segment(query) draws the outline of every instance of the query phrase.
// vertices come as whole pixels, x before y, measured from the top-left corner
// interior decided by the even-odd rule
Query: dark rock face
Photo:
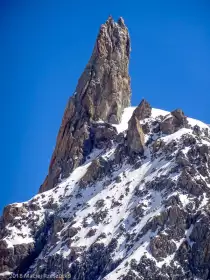
[[[176,250],[176,246],[174,242],[168,239],[168,236],[164,235],[159,235],[161,236],[158,236],[153,239],[152,240],[150,244],[150,249],[152,254],[157,260],[161,261],[161,259],[166,257],[169,255],[173,254]]]
[[[22,243],[18,244],[9,244],[5,241],[5,237],[11,232],[6,230],[6,224],[10,222],[7,220],[7,214],[3,217],[6,222],[5,227],[1,228],[0,232],[3,238],[0,241],[0,273],[7,271],[8,272],[12,272],[15,274],[24,274],[32,264],[41,252],[45,245],[47,241],[48,229],[52,224],[52,220],[50,217],[46,218],[45,222],[40,225],[33,234],[31,230],[32,237],[34,233],[34,242],[32,238],[31,242],[28,242],[27,239],[23,239]],[[14,228],[22,228],[15,224],[15,218],[19,217],[19,216],[23,215],[22,217],[24,220],[28,220],[26,218],[21,211],[19,206],[19,213],[10,223],[10,227],[12,224]],[[20,237],[24,237],[24,230],[19,235]],[[4,210],[4,215],[5,215],[8,209]],[[5,279],[9,279],[7,277],[5,274]],[[8,206],[13,206],[12,204]],[[57,230],[56,228],[53,230]]]
[[[160,130],[165,134],[171,134],[175,132],[181,128],[183,128],[187,127],[187,121],[186,117],[183,112],[182,110],[178,109],[173,111],[172,111],[170,115],[166,116],[164,119],[160,124]]]
[[[5,225],[6,225],[14,220],[15,217],[20,215],[25,214],[27,213],[27,209],[23,207],[16,206],[14,203],[13,205],[9,205],[4,208],[3,215],[3,221]]]
[[[130,153],[137,153],[142,154],[144,151],[144,134],[142,130],[141,126],[138,119],[137,119],[135,115],[133,115],[130,120],[128,125],[127,140]]]
[[[181,175],[178,182],[178,186],[183,189],[184,189],[189,193],[193,194],[193,195],[197,196],[201,195],[204,191],[208,193],[208,187],[205,181],[196,179],[190,174],[190,170],[185,169],[181,174]]]
[[[138,120],[142,120],[146,118],[149,118],[151,116],[152,108],[150,104],[144,99],[143,99],[136,109],[135,109],[133,114],[135,115]]]
[[[0,265],[3,270],[4,271],[8,271],[12,269],[15,269],[21,262],[22,261],[33,252],[34,246],[34,244],[21,244],[17,245],[13,248],[7,248],[9,247],[5,244],[2,244],[2,241],[0,245],[1,254],[1,258]]]
[[[128,123],[127,140],[129,152],[130,156],[132,153],[143,154],[144,150],[144,146],[145,142],[144,137],[144,133],[149,133],[150,129],[148,124],[146,124],[142,127],[140,124],[140,121],[150,117],[151,115],[152,109],[150,105],[144,98],[134,111],[132,116]]]
[[[42,271],[41,275],[49,275],[52,271],[52,267],[62,275],[62,268],[66,275],[68,272],[70,276],[71,275],[70,279],[98,280],[99,275],[104,276],[116,267],[119,262],[114,263],[110,266],[111,260],[111,254],[117,246],[117,241],[113,238],[107,247],[102,244],[97,244],[92,245],[88,251],[84,252],[79,248],[72,248],[71,259],[74,263],[69,270],[69,260],[66,260],[61,257],[56,257],[52,256],[48,259],[46,264]],[[82,256],[82,262],[76,261],[77,257]],[[40,270],[36,270],[36,274],[40,274]],[[41,267],[41,262],[37,265]],[[48,280],[45,277],[44,280]]]
[[[79,81],[74,94],[70,99],[67,105],[59,132],[57,138],[56,146],[53,154],[49,168],[49,173],[40,189],[41,192],[51,189],[56,185],[61,177],[64,178],[84,161],[84,145],[89,142],[90,134],[90,126],[91,122],[101,120],[112,123],[119,123],[124,108],[130,106],[130,96],[131,92],[130,85],[130,78],[128,72],[128,68],[130,52],[130,40],[127,28],[122,18],[116,24],[110,16],[104,25],[101,26],[92,55]]]
[[[109,143],[111,141],[115,140],[117,136],[117,132],[116,128],[111,125],[107,123],[94,123],[96,124],[92,124],[91,129],[91,136],[93,136],[89,139],[92,141],[92,146],[97,148],[100,149],[105,148]]]
[[[109,173],[111,170],[111,168],[110,163],[103,159],[104,158],[98,158],[100,159],[93,160],[87,171],[83,177],[81,178],[80,183],[79,183],[81,187],[85,187],[89,184],[93,183],[98,180],[99,180]]]

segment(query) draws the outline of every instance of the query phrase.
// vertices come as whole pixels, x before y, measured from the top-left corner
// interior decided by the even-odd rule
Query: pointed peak
[[[102,24],[102,26],[106,25],[104,26],[109,26],[113,27],[114,25],[114,20],[112,16],[110,14],[108,18],[105,23],[106,24]]]
[[[135,110],[133,114],[134,115],[136,116],[138,120],[142,120],[151,116],[151,113],[152,109],[150,104],[144,99],[142,99],[142,100],[138,106]]]
[[[149,104],[149,102],[144,98],[143,98],[140,103],[139,106],[143,105],[144,104]]]
[[[177,116],[184,116],[185,115],[182,109],[178,108],[178,109],[172,111],[171,114],[176,117]]]
[[[113,15],[109,15],[109,16],[106,22],[109,23],[109,22],[113,22],[114,20],[112,16]]]
[[[99,54],[100,55],[104,56],[106,53],[110,58],[112,52],[117,49],[127,58],[124,59],[129,59],[131,50],[130,43],[130,38],[129,34],[128,29],[125,25],[122,17],[119,18],[118,22],[115,22],[112,16],[110,15],[105,23],[101,25],[99,33],[97,39],[97,43],[96,43]]]
[[[122,28],[126,28],[126,25],[125,25],[123,17],[119,17],[119,18],[116,23],[114,19],[112,16],[113,15],[109,15],[108,19],[106,20],[105,24],[102,24],[102,26],[106,25],[107,26],[111,26],[113,27],[114,25],[118,26]]]
[[[119,25],[124,28],[127,26],[125,25],[123,17],[120,17],[117,22],[118,24]]]
[[[83,73],[80,78],[75,91],[76,93],[70,100],[65,111],[57,139],[56,146],[51,161],[48,175],[40,191],[45,191],[54,187],[60,180],[60,178],[64,178],[84,161],[86,157],[93,147],[92,144],[90,127],[93,122],[100,120],[113,124],[120,123],[121,117],[124,109],[130,105],[130,97],[131,93],[129,72],[128,71],[130,51],[130,39],[128,29],[122,27],[123,21],[120,19],[120,25],[113,20],[111,15],[104,24],[102,24],[98,35],[96,41],[92,55]]]

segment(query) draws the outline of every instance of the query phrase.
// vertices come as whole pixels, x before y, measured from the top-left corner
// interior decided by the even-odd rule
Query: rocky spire
[[[152,112],[152,108],[150,104],[149,104],[144,98],[136,108],[134,111],[133,115],[137,116],[136,117],[139,121],[150,117]]]
[[[129,154],[132,155],[133,153],[137,153],[142,154],[144,151],[144,143],[145,145],[144,133],[141,126],[140,121],[150,117],[151,116],[152,108],[148,102],[144,99],[143,99],[139,105],[136,108],[133,113],[131,118],[128,123],[127,140],[127,142],[129,150]]]
[[[145,139],[143,131],[139,121],[135,115],[133,115],[129,121],[128,125],[127,138],[128,145],[129,149],[129,155],[132,155],[132,153],[137,153],[142,154],[144,151],[144,145]]]
[[[70,99],[67,105],[59,132],[57,138],[56,146],[50,163],[48,175],[40,188],[40,192],[53,188],[58,182],[60,178],[65,178],[74,169],[83,162],[85,157],[92,150],[90,138],[91,123],[100,120],[111,123],[119,123],[124,108],[130,105],[130,96],[131,92],[130,85],[130,78],[128,72],[128,68],[130,52],[130,39],[128,31],[121,17],[116,24],[110,16],[105,24],[101,25],[92,55],[85,69],[78,82],[75,93]]]

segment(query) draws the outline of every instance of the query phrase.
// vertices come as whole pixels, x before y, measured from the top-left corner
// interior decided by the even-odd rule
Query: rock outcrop
[[[90,136],[90,145],[95,147],[99,149],[105,148],[106,146],[110,144],[110,142],[115,140],[117,137],[117,132],[116,128],[108,123],[94,123],[91,125]]]
[[[111,168],[109,163],[105,160],[103,158],[99,158],[97,159],[92,161],[91,165],[88,167],[87,171],[83,177],[81,178],[80,185],[81,187],[85,187],[89,185],[88,184],[94,183],[98,180],[99,181],[103,176],[107,175]]]
[[[187,126],[187,119],[184,113],[181,109],[178,109],[173,111],[168,115],[166,116],[160,124],[160,130],[165,134],[171,134],[175,132],[181,128],[186,128]]]
[[[143,99],[139,105],[136,108],[133,113],[131,118],[128,123],[127,140],[129,152],[130,156],[133,153],[142,154],[144,151],[144,143],[145,145],[144,132],[149,132],[149,128],[146,123],[144,126],[144,131],[140,122],[141,121],[145,119],[150,117],[152,112],[152,109],[149,103],[144,99]]]
[[[130,78],[128,72],[128,68],[130,53],[130,39],[128,31],[121,17],[116,24],[110,16],[104,25],[101,26],[92,55],[84,71],[79,80],[74,94],[70,99],[67,105],[59,132],[57,138],[56,146],[50,163],[48,175],[40,189],[40,193],[53,188],[59,181],[59,179],[67,177],[71,171],[83,163],[85,158],[92,148],[90,141],[90,131],[91,123],[100,120],[114,124],[119,123],[124,108],[130,106],[130,96],[131,92],[130,85]]]
[[[143,132],[139,121],[135,115],[133,115],[130,120],[128,126],[127,138],[129,153],[131,154],[133,153],[142,154],[144,150],[144,134]]]
[[[135,115],[135,116],[139,121],[150,117],[152,112],[152,108],[150,104],[149,104],[144,98],[134,111],[133,115]]]

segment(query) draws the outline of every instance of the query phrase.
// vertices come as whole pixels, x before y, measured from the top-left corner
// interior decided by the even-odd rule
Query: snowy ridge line
[[[1,240],[6,249],[14,250],[18,246],[33,246],[36,241],[36,232],[45,221],[47,216],[52,216],[53,226],[48,229],[48,237],[47,242],[42,251],[29,268],[29,273],[35,273],[42,268],[47,270],[48,263],[55,258],[61,259],[68,268],[73,271],[75,263],[81,268],[85,257],[88,264],[88,256],[94,251],[97,257],[97,248],[109,256],[101,275],[98,279],[109,280],[121,279],[126,280],[129,273],[138,279],[146,279],[144,268],[147,264],[152,276],[152,267],[157,275],[170,277],[171,271],[178,277],[186,274],[187,269],[178,253],[185,247],[192,251],[198,243],[195,238],[198,225],[208,216],[208,208],[210,185],[208,170],[208,153],[205,149],[210,146],[209,137],[206,132],[210,128],[202,122],[187,118],[189,124],[188,128],[182,128],[167,136],[160,131],[154,132],[155,124],[170,117],[169,112],[156,109],[152,109],[152,115],[140,122],[142,126],[147,123],[151,130],[145,136],[144,156],[140,157],[136,156],[132,159],[125,157],[123,162],[116,163],[116,154],[119,145],[115,143],[106,148],[93,150],[84,164],[75,169],[70,175],[53,189],[37,195],[27,202],[11,204],[7,209],[10,220],[6,226],[6,233]],[[109,166],[108,171],[102,169],[102,175],[85,187],[81,187],[80,182],[89,169],[93,162],[101,159]],[[125,132],[128,128],[128,121],[131,117],[135,107],[125,108],[120,125],[114,125],[119,133]],[[10,271],[3,271],[0,275],[4,276],[9,275]],[[195,134],[195,126],[200,128],[199,134]],[[56,273],[59,265],[54,267],[52,273]]]

